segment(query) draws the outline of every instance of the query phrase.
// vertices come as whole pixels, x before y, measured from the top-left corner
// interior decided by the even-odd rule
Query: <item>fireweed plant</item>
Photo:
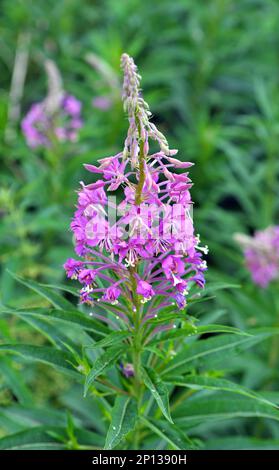
[[[202,253],[207,251],[207,247],[200,247],[199,237],[195,235],[192,218],[191,181],[187,172],[177,173],[177,169],[188,169],[193,163],[179,161],[174,156],[178,151],[170,149],[166,138],[150,120],[151,113],[140,92],[140,77],[132,58],[123,53],[121,64],[124,73],[123,96],[124,109],[128,114],[129,127],[123,151],[116,155],[99,160],[99,166],[85,164],[85,168],[97,176],[97,181],[87,185],[82,184],[78,196],[78,204],[71,226],[74,236],[76,253],[81,259],[68,259],[64,266],[68,277],[81,282],[80,301],[93,308],[90,314],[120,330],[124,328],[132,333],[128,353],[130,363],[122,364],[123,372],[126,376],[134,376],[134,392],[136,396],[141,395],[142,365],[141,357],[143,349],[159,332],[177,328],[177,321],[164,319],[166,310],[177,311],[179,319],[187,304],[187,298],[193,284],[203,289],[206,263],[202,258]],[[158,145],[159,151],[150,153],[150,142]],[[104,310],[105,314],[94,313],[97,306]],[[151,319],[158,319],[159,325],[152,323]],[[118,190],[118,197],[111,197]]]
[[[151,121],[151,115],[140,89],[140,77],[132,58],[124,53],[121,63],[124,75],[123,102],[129,125],[123,150],[116,155],[99,160],[99,165],[85,164],[86,169],[95,176],[89,184],[81,183],[76,210],[71,225],[77,257],[68,259],[64,266],[68,277],[81,283],[79,290],[68,285],[46,285],[12,274],[20,283],[36,292],[41,298],[37,308],[29,304],[25,307],[0,306],[0,315],[13,315],[34,328],[47,338],[48,344],[0,343],[0,352],[24,358],[23,368],[27,360],[47,364],[71,379],[66,397],[59,396],[59,405],[54,408],[30,410],[30,420],[40,424],[34,429],[18,429],[11,435],[0,439],[0,448],[25,448],[102,449],[185,449],[210,447],[206,432],[218,434],[218,419],[237,417],[261,417],[279,420],[279,412],[267,398],[223,377],[226,367],[231,372],[233,355],[275,334],[272,329],[244,332],[232,326],[216,324],[221,309],[208,308],[210,296],[216,289],[233,286],[226,284],[205,286],[206,255],[208,247],[202,247],[194,230],[192,213],[191,184],[188,171],[192,164],[175,159],[176,150],[170,149],[166,138]],[[15,388],[14,394],[24,406],[23,417],[27,417],[32,401],[23,386]],[[79,298],[78,308],[65,296],[59,294],[58,289]],[[63,407],[68,409],[66,421]],[[13,385],[21,381],[13,379]]]

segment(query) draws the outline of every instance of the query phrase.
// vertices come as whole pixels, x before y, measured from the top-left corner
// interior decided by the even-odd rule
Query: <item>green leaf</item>
[[[161,343],[161,342],[174,340],[180,338],[186,338],[190,336],[206,334],[211,333],[227,333],[247,336],[251,336],[240,329],[224,325],[208,325],[196,326],[188,324],[179,329],[174,329],[168,332],[162,334],[151,341],[147,344],[150,346]]]
[[[65,285],[59,284],[59,285],[44,283],[43,286],[52,289],[62,290],[61,291],[69,293],[73,295],[74,296],[79,297],[79,290],[76,288],[71,287],[67,285]]]
[[[73,356],[69,353],[65,351],[61,351],[54,348],[43,346],[24,345],[6,344],[2,344],[0,347],[0,351],[6,352],[19,355],[29,360],[33,360],[44,363],[50,365],[63,372],[76,378],[80,378],[80,374],[75,370],[71,363],[74,362]]]
[[[64,329],[64,332],[59,329],[56,325],[51,324],[48,320],[38,316],[38,317],[28,315],[21,317],[21,319],[38,331],[47,338],[50,343],[59,349],[67,349],[67,347],[73,349],[78,349],[77,345],[72,341],[68,335],[66,336],[63,332],[68,333],[68,331]]]
[[[27,428],[26,427],[26,423],[23,423],[22,420],[18,420],[16,416],[10,416],[6,411],[8,407],[3,406],[1,407],[0,418],[0,426],[1,430],[3,430],[5,434],[16,433],[22,431]]]
[[[95,360],[89,373],[86,377],[84,388],[84,397],[86,397],[89,388],[94,380],[101,374],[111,367],[119,358],[123,352],[123,348],[118,347],[116,348],[110,348],[103,354]]]
[[[86,347],[91,349],[102,348],[120,343],[124,340],[132,336],[131,332],[127,330],[123,330],[121,331],[116,331],[110,334],[109,334],[103,339],[99,341],[92,345]]]
[[[69,436],[64,426],[58,425],[51,426],[47,425],[42,426],[40,425],[29,429],[23,430],[4,437],[0,440],[0,449],[7,450],[58,450],[62,449],[66,450],[68,447]],[[93,449],[102,447],[104,441],[103,437],[93,432],[74,427],[74,436],[80,445],[85,445],[89,446]],[[46,410],[43,411],[46,415]]]
[[[239,394],[252,398],[259,401],[270,405],[274,407],[276,405],[259,394],[237,384],[225,379],[206,376],[194,375],[187,375],[183,377],[175,377],[171,376],[164,379],[166,383],[181,387],[187,387],[191,389],[198,390],[204,389],[213,390],[222,390]]]
[[[213,396],[208,395],[200,396],[196,396],[195,399],[189,399],[183,402],[173,413],[175,417],[175,422],[180,426],[192,427],[199,423],[209,420],[213,421],[219,419],[227,419],[243,417],[261,417],[274,419],[279,421],[279,411],[271,406],[249,398],[237,398],[234,396],[216,394]]]
[[[34,428],[23,431],[4,437],[0,439],[0,449],[5,450],[52,450],[65,449],[65,445],[57,442],[47,431],[49,430],[42,426]]]
[[[145,351],[148,351],[156,355],[162,359],[164,362],[165,358],[165,351],[160,348],[160,344],[157,348],[156,345],[147,345],[149,346],[145,346]]]
[[[252,335],[248,333],[237,328],[224,325],[213,324],[211,325],[203,325],[196,327],[196,331],[193,332],[193,335],[197,334],[199,335],[213,333],[226,333],[239,335],[246,336],[250,336]]]
[[[100,436],[107,431],[107,424],[103,418],[103,413],[110,415],[111,408],[106,408],[106,412],[103,404],[106,398],[98,396],[94,397],[93,401],[91,397],[85,399],[81,399],[82,393],[82,386],[77,385],[66,390],[66,391],[63,395],[59,397],[62,407],[67,409],[71,411],[75,416],[79,416],[86,428],[92,424],[92,416],[94,416],[94,427],[98,432]]]
[[[33,400],[31,392],[25,384],[23,378],[22,374],[16,370],[11,360],[7,357],[0,357],[0,371],[5,380],[6,384],[11,389],[13,393],[17,398],[19,402],[26,405],[31,404]]]
[[[233,289],[238,289],[242,286],[241,285],[233,283],[219,282],[215,282],[211,281],[208,285],[206,285],[202,291],[202,294],[205,295],[210,294],[218,290]]]
[[[204,445],[203,450],[257,450],[279,450],[279,440],[265,439],[259,439],[242,435],[243,436],[232,436],[221,438],[217,438],[208,440]]]
[[[1,417],[5,416],[7,420],[8,419],[16,421],[22,428],[12,432],[18,432],[22,430],[36,426],[44,425],[47,426],[65,426],[65,414],[63,411],[59,411],[52,408],[47,405],[47,413],[46,408],[42,407],[37,408],[34,404],[34,399],[32,405],[26,406],[16,404],[9,406],[2,407],[1,413]]]
[[[149,368],[142,368],[142,377],[144,382],[146,386],[150,391],[157,403],[163,414],[169,422],[173,423],[172,419],[170,415],[169,404],[169,396],[167,386],[162,382],[160,378],[156,373],[156,372]]]
[[[154,433],[158,435],[162,440],[171,445],[174,450],[187,450],[193,448],[193,444],[186,434],[182,431],[174,424],[170,424],[164,421],[156,420],[150,418],[140,417],[141,421]]]
[[[169,322],[173,322],[178,320],[185,321],[186,314],[184,312],[177,310],[172,306],[171,307],[167,307],[163,309],[161,313],[157,317],[153,317],[147,320],[146,323],[151,325],[154,327],[161,325],[163,323]]]
[[[16,274],[9,271],[10,275],[19,282],[37,293],[42,297],[48,300],[52,305],[58,309],[64,309],[64,310],[73,308],[73,306],[70,302],[50,288],[46,287],[42,284],[36,282],[32,280],[27,280]]]
[[[104,336],[108,334],[109,329],[100,322],[90,317],[88,317],[83,313],[78,310],[74,310],[72,304],[70,310],[59,309],[43,308],[36,308],[16,309],[8,307],[2,307],[0,310],[0,314],[12,314],[23,317],[26,316],[42,317],[45,319],[55,320],[79,326],[86,330],[91,331],[100,336]]]
[[[112,418],[110,426],[106,437],[105,448],[109,450],[114,448],[124,439],[127,434],[133,430],[136,424],[137,416],[137,405],[135,400],[130,397],[118,396],[115,401],[114,406],[112,410]]]
[[[273,334],[276,334],[269,331],[261,331],[256,335],[252,336],[236,335],[232,335],[228,334],[224,335],[219,335],[215,337],[199,341],[194,344],[188,345],[189,346],[184,345],[184,349],[173,358],[164,369],[163,374],[166,374],[171,372],[182,373],[191,367],[199,365],[209,365],[209,359],[213,359],[217,362],[223,359],[223,353],[230,351],[231,355],[233,352],[238,353],[242,350],[251,346],[267,338]]]
[[[104,436],[88,430],[83,428],[76,428],[75,426],[74,432],[76,437],[79,444],[90,446],[91,448],[95,447],[101,449],[104,445]],[[95,418],[94,420],[94,428],[95,426]]]

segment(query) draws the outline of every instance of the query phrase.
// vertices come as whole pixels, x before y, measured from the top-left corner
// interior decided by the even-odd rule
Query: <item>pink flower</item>
[[[65,95],[63,99],[62,106],[66,112],[70,115],[75,116],[79,116],[81,112],[82,105],[80,101],[76,99],[73,95]]]
[[[86,285],[91,285],[94,280],[95,280],[97,272],[91,269],[83,269],[79,272],[78,279],[81,283],[82,283]]]
[[[183,261],[180,257],[171,255],[169,256],[163,260],[162,265],[163,271],[164,271],[167,278],[168,279],[172,279],[175,277],[173,276],[178,276],[182,275],[185,271],[185,265]]]
[[[80,261],[78,261],[72,258],[69,258],[63,266],[66,272],[68,278],[77,278],[78,275],[83,266],[84,263]]]
[[[139,280],[137,284],[137,288],[136,290],[137,294],[142,295],[144,298],[149,299],[155,294],[154,290],[152,288],[151,284],[143,280]]]
[[[178,292],[178,293],[175,294],[174,297],[176,301],[177,307],[178,305],[179,310],[183,310],[186,306],[186,299],[184,295]]]
[[[118,287],[114,285],[111,285],[113,286],[108,287],[105,292],[102,299],[103,301],[108,302],[112,304],[117,304],[118,302],[118,300],[117,300],[121,294],[121,290]]]
[[[99,160],[100,164],[99,167],[89,164],[84,164],[84,167],[89,171],[95,173],[99,173],[103,175],[104,179],[111,183],[107,190],[113,191],[117,189],[121,183],[128,181],[124,173],[127,162],[124,161],[120,162],[119,157],[123,155],[120,154],[113,157],[109,157]]]
[[[122,364],[121,362],[120,366],[122,370],[125,377],[129,378],[134,376],[134,367],[132,363],[128,363]]]

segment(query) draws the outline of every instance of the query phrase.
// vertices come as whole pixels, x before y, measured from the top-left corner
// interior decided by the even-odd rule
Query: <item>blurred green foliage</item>
[[[208,0],[204,2],[192,0],[157,0],[150,2],[135,0],[58,0],[2,0],[0,31],[0,156],[0,220],[1,302],[14,307],[49,305],[16,282],[7,269],[32,279],[54,285],[65,282],[62,264],[73,250],[69,225],[80,180],[90,181],[81,165],[122,150],[126,126],[121,103],[119,60],[124,51],[133,56],[143,76],[143,91],[160,128],[166,133],[181,159],[196,162],[190,174],[193,180],[194,220],[202,239],[210,247],[208,282],[217,281],[239,284],[241,289],[218,291],[213,300],[196,308],[195,315],[212,323],[216,320],[244,329],[253,326],[277,328],[279,323],[279,302],[278,283],[263,291],[252,284],[243,263],[242,254],[233,239],[234,232],[252,233],[256,230],[279,222],[279,196],[278,191],[279,151],[279,4],[277,0]],[[63,442],[75,447],[70,418],[63,415],[63,407],[72,411],[84,443],[91,442],[84,429],[90,426],[88,412],[98,415],[100,410],[88,399],[77,409],[76,400],[80,391],[72,387],[70,379],[63,379],[43,366],[31,365],[25,361],[13,361],[1,355],[0,372],[4,373],[0,385],[0,398],[2,405],[0,428],[3,435],[19,431],[35,424],[62,426]],[[20,129],[20,121],[32,103],[43,99],[48,88],[43,63],[46,58],[54,60],[62,75],[65,89],[82,101],[84,125],[78,142],[61,144],[52,150],[28,148]],[[235,442],[236,448],[278,448],[279,425],[263,416],[256,421],[234,418],[224,412],[226,419],[204,424],[195,432],[208,448],[227,448]],[[279,403],[279,345],[275,335],[271,340],[238,357],[227,357],[222,369],[246,386],[263,392],[275,402]],[[0,339],[8,343],[26,342],[43,345],[46,340],[20,319],[0,317]],[[11,84],[20,50],[27,55],[27,73],[22,95],[19,99],[20,115],[14,117]],[[38,406],[51,403],[53,410],[48,418],[30,410],[33,396]],[[111,107],[107,110],[94,108],[91,101],[98,96],[110,97]],[[92,52],[97,62],[102,67],[91,66]]]

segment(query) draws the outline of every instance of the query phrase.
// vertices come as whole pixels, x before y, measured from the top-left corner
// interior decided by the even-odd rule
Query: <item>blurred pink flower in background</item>
[[[45,101],[33,104],[28,112],[22,121],[21,127],[26,139],[27,143],[31,148],[35,148],[41,146],[47,147],[51,146],[53,138],[56,138],[60,141],[76,141],[78,134],[78,130],[82,127],[81,110],[82,106],[81,102],[71,95],[65,94],[61,96],[61,97],[55,110],[51,111],[48,108]]]
[[[270,282],[276,279],[279,279],[279,226],[271,226],[263,230],[255,232],[254,236],[250,237],[243,234],[235,234],[235,240],[242,246],[245,258],[246,265],[250,272],[253,280],[256,284],[263,288],[267,287]]]
[[[110,109],[112,105],[112,102],[110,98],[106,96],[96,96],[92,101],[92,106],[103,111],[106,111]]]

